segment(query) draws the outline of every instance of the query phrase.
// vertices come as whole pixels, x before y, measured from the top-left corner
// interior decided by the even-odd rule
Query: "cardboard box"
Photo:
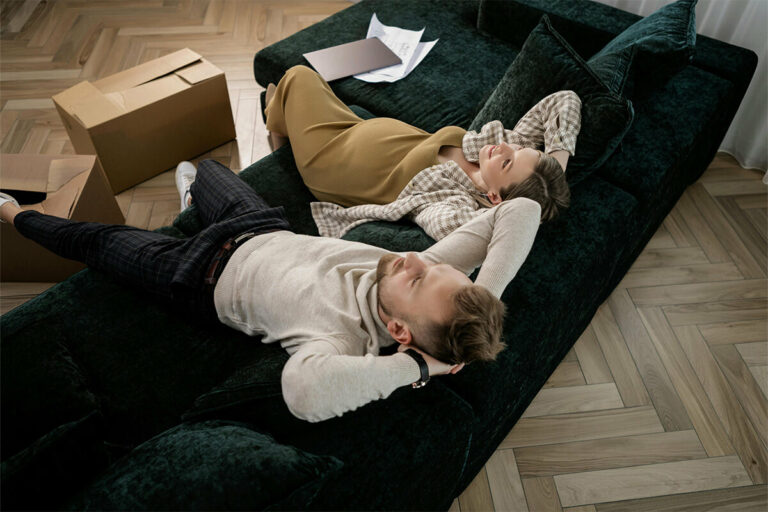
[[[115,194],[175,166],[182,160],[189,160],[236,137],[224,72],[196,53],[187,48],[137,66],[94,82],[84,81],[54,96],[53,100],[77,153],[98,155]]]
[[[98,158],[93,155],[57,155],[1,154],[0,159],[0,189],[15,195],[25,210],[31,210],[77,221],[101,222],[115,224],[124,224],[124,217],[114,197]],[[0,223],[0,281],[57,282],[86,267],[81,263],[60,257],[20,234],[9,223]],[[24,196],[40,199],[34,204],[25,205]]]

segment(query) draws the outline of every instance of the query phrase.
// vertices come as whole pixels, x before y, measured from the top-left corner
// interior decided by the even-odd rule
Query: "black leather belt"
[[[213,288],[217,282],[227,262],[236,249],[248,240],[260,234],[266,234],[264,233],[246,232],[227,240],[212,259],[204,278],[204,284]]]

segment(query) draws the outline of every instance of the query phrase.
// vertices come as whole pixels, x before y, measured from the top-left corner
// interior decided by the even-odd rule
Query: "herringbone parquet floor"
[[[471,485],[455,500],[451,510],[464,512],[484,510],[631,511],[765,510],[768,472],[768,369],[767,192],[758,171],[741,169],[732,157],[720,152],[701,179],[689,188],[571,351]],[[269,152],[258,107],[260,88],[253,79],[251,64],[254,52],[349,5],[346,1],[149,0],[93,1],[3,0],[0,5],[0,152],[64,154],[74,152],[50,96],[86,79],[99,78],[183,47],[193,48],[226,72],[238,139],[199,157],[216,158],[238,171]],[[129,224],[150,229],[169,224],[179,211],[179,203],[171,170],[116,196]],[[3,283],[1,291],[3,313],[44,291],[50,284]]]

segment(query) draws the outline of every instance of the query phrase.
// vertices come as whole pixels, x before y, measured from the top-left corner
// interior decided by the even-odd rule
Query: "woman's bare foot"
[[[273,152],[288,143],[288,138],[280,134],[273,132],[268,132],[268,136],[269,142],[270,147]],[[270,102],[276,91],[276,87],[274,83],[269,83],[266,90],[265,101],[265,108]]]
[[[274,83],[269,83],[266,89],[265,102],[265,108],[270,102],[272,97],[273,97],[276,90],[276,87]]]

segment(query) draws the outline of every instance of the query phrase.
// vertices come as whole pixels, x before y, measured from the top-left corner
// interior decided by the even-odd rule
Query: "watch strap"
[[[428,366],[424,358],[420,353],[415,350],[409,348],[403,352],[411,357],[418,363],[420,371],[420,379],[416,382],[411,385],[415,388],[424,387],[430,379]]]

